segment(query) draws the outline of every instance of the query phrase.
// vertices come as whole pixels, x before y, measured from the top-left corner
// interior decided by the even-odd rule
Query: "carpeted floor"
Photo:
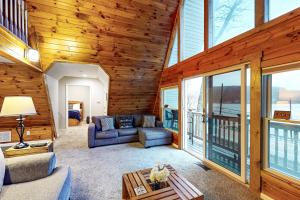
[[[67,131],[60,131],[60,136],[55,142],[54,146],[58,161],[58,165],[70,165],[72,172],[72,189],[71,200],[117,200],[121,199],[122,186],[121,178],[123,173],[135,170],[152,167],[158,162],[171,164],[176,170],[184,176],[200,190],[205,196],[205,200],[245,200],[256,199],[251,194],[246,187],[213,170],[206,171],[197,165],[200,161],[191,156],[186,152],[174,149],[172,146],[163,146],[144,149],[141,144],[137,143],[114,145],[89,149],[87,146],[87,126],[71,128]]]

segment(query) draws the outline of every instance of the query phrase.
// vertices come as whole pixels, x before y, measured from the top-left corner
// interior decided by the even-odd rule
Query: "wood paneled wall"
[[[189,77],[206,73],[243,63],[249,62],[259,68],[255,70],[255,76],[260,76],[261,71],[259,67],[263,68],[288,63],[300,61],[300,8],[267,23],[261,25],[256,28],[238,36],[228,41],[207,50],[170,68],[165,68],[163,71],[159,88],[177,85],[181,84],[182,79]],[[263,176],[263,184],[261,184],[261,173],[260,169],[262,164],[261,151],[262,138],[260,113],[260,104],[251,104],[251,111],[257,112],[251,120],[251,125],[257,128],[251,129],[251,143],[250,152],[251,166],[250,189],[258,195],[262,190],[275,199],[283,199],[276,195],[283,191],[290,193],[299,195],[299,184],[290,184],[277,177],[271,176],[267,172]],[[260,89],[259,77],[251,77],[253,84],[250,89],[258,94],[256,89]],[[157,99],[152,112],[158,114],[160,111],[160,90],[157,94]],[[179,131],[179,145],[182,138],[181,131]],[[298,199],[291,195],[288,196],[292,199]],[[289,188],[285,189],[287,183]],[[277,184],[282,182],[282,186]],[[250,98],[256,98],[254,96]]]
[[[28,140],[41,139],[51,139],[54,133],[52,129],[52,118],[47,94],[46,89],[44,83],[43,73],[30,68],[30,67],[22,65],[8,65],[0,64],[0,108],[2,107],[3,101],[5,96],[31,96],[35,105],[37,111],[37,115],[31,116],[26,117],[25,126],[29,128],[32,133],[30,137],[24,138]],[[16,117],[0,117],[0,130],[12,130],[12,140],[17,142],[18,138],[14,129],[17,124]]]
[[[151,112],[155,98],[161,73],[175,15],[178,4],[178,0],[70,0],[49,0],[45,1],[35,0],[27,0],[29,13],[29,32],[37,37],[38,48],[41,53],[41,60],[43,69],[46,70],[55,61],[90,63],[100,64],[105,71],[110,75],[110,80],[109,105],[108,110],[109,114],[134,113]]]

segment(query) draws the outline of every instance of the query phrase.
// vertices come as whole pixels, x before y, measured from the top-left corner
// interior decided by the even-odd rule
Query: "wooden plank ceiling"
[[[42,67],[45,71],[54,61],[65,61],[89,63],[99,63],[110,76],[109,114],[134,113],[150,112],[154,102],[165,57],[173,23],[178,5],[178,0],[49,0],[45,1],[35,0],[27,0],[29,13],[29,30],[31,37],[37,39],[32,43],[37,43],[41,56]]]

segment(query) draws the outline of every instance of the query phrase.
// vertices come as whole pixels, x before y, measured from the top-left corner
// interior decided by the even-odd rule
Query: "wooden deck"
[[[193,144],[191,139],[187,139],[187,143],[186,148],[185,150],[192,154],[201,159],[203,158],[203,141],[199,139],[194,137]]]

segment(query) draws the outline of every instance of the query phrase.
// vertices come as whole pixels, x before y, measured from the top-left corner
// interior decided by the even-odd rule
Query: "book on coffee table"
[[[147,193],[147,191],[144,186],[140,186],[135,188],[134,189],[134,190],[137,196]]]

